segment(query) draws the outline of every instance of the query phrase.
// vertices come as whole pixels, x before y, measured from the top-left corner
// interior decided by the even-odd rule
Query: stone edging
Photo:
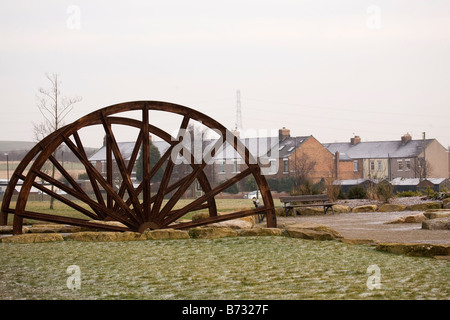
[[[11,236],[7,236],[0,238],[0,242],[5,243],[22,243],[20,244],[65,241],[100,242],[139,241],[150,240],[187,239],[215,239],[227,237],[268,236],[285,236],[293,238],[316,240],[335,240],[350,244],[374,246],[376,250],[386,252],[411,256],[433,257],[450,260],[450,245],[440,244],[414,243],[378,243],[377,241],[365,239],[345,239],[336,231],[324,225],[308,222],[288,225],[282,229],[276,228],[233,229],[228,227],[203,227],[193,228],[188,231],[172,229],[164,229],[147,231],[143,233],[129,232],[82,231],[64,234],[55,232],[51,233],[26,233],[19,235]]]

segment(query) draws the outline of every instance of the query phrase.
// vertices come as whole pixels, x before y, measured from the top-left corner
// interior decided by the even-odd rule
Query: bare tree
[[[40,141],[51,133],[59,129],[64,126],[64,120],[73,109],[74,105],[82,100],[82,98],[78,96],[72,98],[68,98],[64,96],[61,96],[60,88],[61,82],[58,78],[58,74],[52,74],[50,75],[46,73],[45,75],[50,84],[50,89],[39,88],[39,92],[36,96],[36,104],[44,119],[44,121],[38,124],[33,123],[34,136],[37,141]],[[54,165],[51,165],[51,177],[55,178],[55,169]],[[50,209],[53,209],[54,205],[54,198],[51,196],[50,203]],[[57,149],[52,153],[55,158],[58,149]],[[52,183],[51,190],[53,193],[54,187]]]
[[[427,179],[431,174],[433,168],[430,162],[423,157],[419,157],[417,158],[416,158],[413,165],[413,169],[415,174],[415,177],[419,178],[421,180]]]

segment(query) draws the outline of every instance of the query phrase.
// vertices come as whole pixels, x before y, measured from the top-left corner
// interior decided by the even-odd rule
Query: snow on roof
[[[341,143],[328,143],[322,144],[333,154],[337,152],[346,154],[350,158],[354,159],[381,158],[398,158],[417,157],[423,150],[423,140],[412,140],[406,143],[402,143],[401,141],[385,141],[365,142],[361,142],[354,145],[349,142]],[[434,140],[435,139],[426,139],[426,146]]]

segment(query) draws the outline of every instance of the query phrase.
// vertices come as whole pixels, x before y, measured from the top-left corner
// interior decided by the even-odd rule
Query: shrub
[[[223,191],[227,192],[225,193],[235,194],[239,193],[238,185],[234,184],[232,185]]]
[[[383,181],[377,185],[376,192],[378,199],[385,201],[383,202],[388,202],[389,199],[393,197],[394,193],[393,192],[393,187],[390,183]]]
[[[418,191],[413,191],[409,190],[407,191],[397,192],[396,196],[399,197],[410,197],[421,196],[422,194]]]
[[[364,199],[367,197],[367,193],[365,189],[361,186],[359,185],[355,185],[357,186],[354,186],[349,189],[348,196],[349,199]]]

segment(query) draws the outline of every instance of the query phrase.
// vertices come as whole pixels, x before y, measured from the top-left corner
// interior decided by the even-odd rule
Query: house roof
[[[421,181],[421,179],[417,178],[396,178],[390,181],[390,183],[393,185],[418,185]],[[424,180],[426,180],[436,185],[440,185],[440,184],[449,179],[443,178],[427,178]]]
[[[255,138],[248,138],[240,139],[241,141],[253,156],[259,157],[265,155],[277,145],[278,137],[257,137]],[[227,160],[240,159],[242,158],[238,152],[226,141],[224,146],[218,149],[214,157],[215,160]],[[118,146],[124,160],[128,161],[131,157],[136,142],[117,142]],[[102,147],[88,159],[91,161],[106,161],[106,147]],[[152,141],[153,145],[157,147],[162,156],[168,149],[170,145],[165,141]],[[204,141],[206,148],[212,148],[217,140],[213,139],[209,139]]]
[[[267,155],[269,151],[273,149],[277,145],[278,137],[255,137],[253,138],[244,138],[240,140],[249,151],[254,157],[259,157]],[[225,147],[220,148],[215,154],[214,159],[219,160],[225,160],[240,159],[242,158],[238,152],[227,142],[225,142]],[[212,147],[216,140],[209,140],[208,145]]]
[[[130,159],[135,146],[135,142],[118,142],[117,144],[124,160],[129,161]],[[106,161],[106,148],[105,146],[101,148],[89,158],[89,161]],[[157,147],[161,155],[162,155],[166,152],[169,147],[169,143],[165,141],[152,141],[153,145]]]
[[[278,147],[278,150],[279,158],[287,158],[299,147],[310,138],[312,137],[310,136],[299,136],[297,137],[289,137],[279,142],[279,144],[275,147]]]
[[[341,160],[356,159],[381,158],[400,158],[417,157],[423,150],[424,140],[411,140],[404,144],[400,141],[388,141],[366,142],[360,142],[354,145],[349,142],[345,143],[327,143],[323,144],[330,152],[334,153],[339,152]],[[426,147],[436,139],[428,139],[424,142]]]

